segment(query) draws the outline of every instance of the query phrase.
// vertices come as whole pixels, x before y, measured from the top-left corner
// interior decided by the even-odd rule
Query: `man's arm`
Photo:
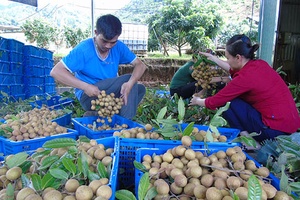
[[[127,82],[122,85],[120,94],[124,101],[124,104],[127,105],[127,99],[130,92],[134,84],[141,78],[145,71],[147,67],[146,66],[139,58],[136,58],[132,64],[134,68],[133,73],[132,71],[131,77],[128,82]]]
[[[78,79],[66,68],[62,62],[58,62],[53,68],[50,73],[50,75],[60,83],[69,86],[83,90],[88,96],[97,96],[100,92],[98,88],[98,87],[95,86],[82,81]]]
[[[136,58],[132,64],[134,68],[133,72],[132,73],[130,80],[127,82],[132,82],[132,86],[135,83],[141,78],[145,71],[147,67],[146,66],[139,58]]]

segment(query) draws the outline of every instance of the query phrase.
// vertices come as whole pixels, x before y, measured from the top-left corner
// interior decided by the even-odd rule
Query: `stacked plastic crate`
[[[54,78],[53,79],[50,75],[50,72],[53,67],[54,63],[53,56],[53,52],[50,51],[46,49],[42,49],[42,54],[45,60],[45,93],[48,94],[52,95],[56,94],[56,84]]]
[[[55,90],[55,82],[53,78],[49,76],[50,71],[53,66],[53,53],[50,51],[30,45],[25,45],[23,48],[24,59],[23,60],[23,65],[25,69],[25,74],[24,78],[25,90],[26,98],[29,98],[33,96],[44,96],[46,93],[51,95],[56,93]]]
[[[9,39],[9,49],[10,49],[9,53],[10,73],[11,71],[10,84],[10,96],[15,100],[21,99],[25,99],[24,81],[23,78],[24,74],[23,61],[23,51],[24,43],[21,42],[13,39]]]
[[[8,43],[8,39],[1,37],[0,38],[0,90],[0,99],[2,99],[3,98],[3,92],[4,93],[8,94],[9,96],[10,92],[10,71],[9,67],[10,65],[8,60],[9,50]]]

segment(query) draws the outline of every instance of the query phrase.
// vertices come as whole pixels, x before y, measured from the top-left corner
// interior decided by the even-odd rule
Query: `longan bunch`
[[[111,118],[114,114],[118,114],[123,104],[123,102],[121,98],[116,98],[114,93],[108,94],[103,90],[102,90],[97,99],[91,101],[91,110],[98,110],[98,114],[100,117],[104,117]]]
[[[196,86],[200,86],[204,89],[210,89],[215,87],[215,84],[210,84],[211,81],[213,77],[218,77],[223,75],[224,73],[225,72],[221,69],[215,68],[216,67],[209,64],[204,63],[206,62],[202,62],[198,65],[200,66],[195,66],[193,71],[191,75],[197,81]]]

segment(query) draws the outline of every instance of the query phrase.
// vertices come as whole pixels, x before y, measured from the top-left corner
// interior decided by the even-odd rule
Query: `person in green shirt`
[[[197,81],[192,77],[192,76],[194,61],[192,60],[186,63],[177,70],[172,78],[171,82],[170,83],[170,95],[173,96],[176,92],[178,96],[183,98],[184,99],[185,99],[192,97],[196,92],[200,95],[202,95],[204,91],[202,87],[200,86],[196,86]],[[213,77],[211,81],[211,83],[217,83],[216,89],[218,90],[222,89],[225,85],[225,83],[229,82],[231,78],[227,77]]]
[[[186,63],[178,69],[172,78],[172,79],[170,83],[170,95],[172,96],[176,93],[184,99],[191,97],[195,92],[197,88],[195,85],[196,81],[191,75],[192,74],[194,62],[193,61],[189,61]]]

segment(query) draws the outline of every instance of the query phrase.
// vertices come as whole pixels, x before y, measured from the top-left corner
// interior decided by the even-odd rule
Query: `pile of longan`
[[[149,173],[151,185],[150,187],[154,187],[158,194],[153,199],[195,199],[218,200],[232,200],[233,192],[241,200],[248,199],[248,180],[252,174],[257,177],[262,190],[261,200],[274,199],[289,199],[288,194],[282,191],[277,190],[270,182],[268,177],[270,173],[268,167],[257,166],[253,160],[248,159],[240,147],[237,146],[217,151],[209,155],[205,151],[195,150],[191,148],[192,140],[187,136],[182,136],[182,145],[176,146],[167,150],[162,154],[147,154],[143,155],[141,162]]]
[[[91,101],[91,110],[97,110],[100,117],[111,118],[114,114],[118,114],[123,104],[123,100],[120,98],[115,97],[115,95],[114,93],[108,94],[103,90],[102,90],[97,99]]]
[[[33,110],[27,112],[23,112],[16,115],[5,115],[6,123],[0,124],[0,132],[1,130],[6,134],[3,136],[13,141],[21,141],[30,139],[34,139],[40,137],[44,137],[63,133],[67,133],[68,131],[66,127],[61,126],[52,120],[60,116],[64,112],[60,110],[50,110],[46,107],[42,107],[41,109],[34,108]]]
[[[61,199],[69,200],[100,199],[107,200],[111,198],[113,191],[109,184],[109,178],[100,176],[100,179],[86,177],[78,170],[72,174],[71,171],[72,167],[66,168],[63,160],[67,157],[69,166],[80,164],[81,153],[86,159],[87,165],[83,167],[91,174],[95,177],[100,175],[99,171],[97,167],[100,162],[104,167],[102,172],[111,173],[111,167],[113,163],[113,156],[114,148],[108,147],[100,143],[98,144],[96,140],[91,140],[88,142],[78,142],[78,146],[54,148],[51,149],[39,148],[32,155],[27,157],[26,162],[27,163],[26,167],[16,166],[10,167],[8,164],[10,159],[14,159],[16,155],[12,154],[6,157],[0,166],[0,175],[1,179],[0,184],[0,199],[33,200],[63,200]],[[67,177],[60,179],[60,185],[56,188],[47,186],[46,188],[39,187],[33,188],[38,181],[37,177],[43,177],[43,181],[47,175],[48,180],[53,180],[54,178],[52,174],[47,172],[52,169],[55,164],[55,168],[60,169],[61,173],[67,175]],[[56,157],[56,162],[48,164],[43,164],[50,157]],[[26,176],[26,180],[28,180],[25,184],[23,181],[23,176]],[[9,191],[13,190],[12,196],[9,196]],[[74,148],[76,149],[77,153],[74,153]],[[32,187],[29,187],[29,182]]]
[[[215,88],[216,86],[216,84],[212,84],[210,83],[213,77],[219,77],[224,75],[224,70],[220,69],[221,68],[216,68],[216,66],[211,65],[204,62],[201,62],[198,66],[194,66],[192,74],[191,74],[193,78],[197,81],[196,86],[200,86],[204,89],[208,89]]]

